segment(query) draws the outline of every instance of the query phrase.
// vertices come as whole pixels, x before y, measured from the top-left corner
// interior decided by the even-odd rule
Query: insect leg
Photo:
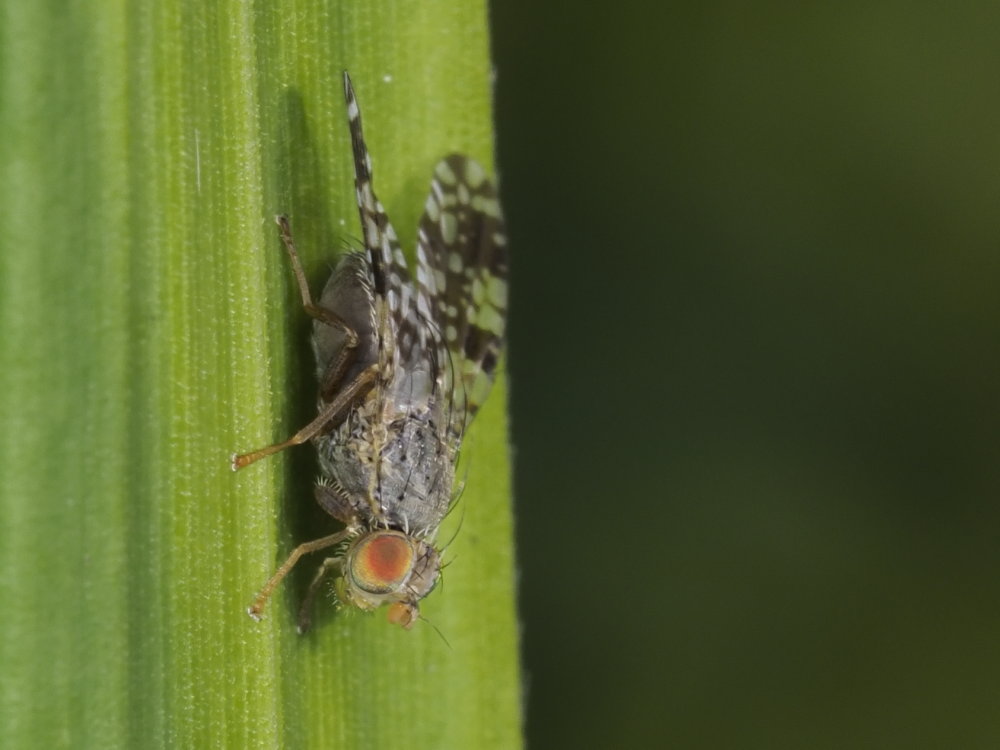
[[[329,423],[341,416],[344,411],[367,393],[374,383],[378,368],[377,363],[365,369],[350,383],[337,393],[336,397],[325,405],[317,417],[287,440],[244,454],[233,454],[231,468],[236,471],[260,459],[278,452],[286,448],[304,443],[323,432]]]
[[[322,583],[332,570],[341,568],[341,557],[332,557],[324,560],[318,569],[303,601],[299,611],[298,622],[298,633],[303,634],[311,628],[311,613],[314,602]]]
[[[314,495],[317,502],[326,512],[346,525],[350,525],[356,522],[359,510],[346,492],[335,487],[325,484],[317,484],[314,488]]]
[[[357,530],[350,527],[344,530],[322,538],[301,544],[295,548],[286,560],[271,577],[257,595],[253,603],[247,610],[249,616],[255,620],[260,620],[265,606],[273,590],[290,571],[301,557],[303,555],[338,544],[351,536]]]
[[[287,251],[300,292],[305,311],[312,317],[343,332],[346,339],[337,356],[329,365],[320,382],[320,396],[327,401],[336,390],[337,386],[355,357],[358,345],[358,335],[354,329],[329,309],[314,303],[292,236],[288,216],[280,215],[274,218],[279,227],[279,235]]]

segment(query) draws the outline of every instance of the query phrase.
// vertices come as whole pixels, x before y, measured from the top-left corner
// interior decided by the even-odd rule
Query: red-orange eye
[[[350,572],[353,582],[361,589],[372,594],[386,594],[396,592],[410,575],[414,562],[414,550],[409,541],[400,534],[389,532],[380,532],[363,539],[354,548],[351,555]]]

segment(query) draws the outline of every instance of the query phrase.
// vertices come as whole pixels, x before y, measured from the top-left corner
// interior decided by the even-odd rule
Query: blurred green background
[[[510,350],[528,740],[530,747],[839,748],[1000,748],[1000,508],[1000,341],[1000,6],[987,2],[705,3],[494,1],[492,10],[501,179],[515,253]]]

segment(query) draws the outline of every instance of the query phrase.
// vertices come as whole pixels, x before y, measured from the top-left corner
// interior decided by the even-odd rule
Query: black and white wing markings
[[[345,72],[344,83],[355,170],[356,193],[365,246],[369,257],[375,295],[384,299],[388,315],[380,334],[380,361],[386,381],[402,368],[410,376],[399,387],[410,389],[404,401],[411,406],[424,402],[439,388],[446,404],[450,434],[459,438],[491,388],[504,333],[506,315],[508,266],[505,228],[495,187],[479,163],[455,153],[438,162],[418,231],[416,281],[414,286],[396,233],[374,191],[371,159],[364,140],[360,111],[349,77]],[[421,370],[426,377],[414,377]]]
[[[446,378],[445,392],[451,401],[449,430],[459,439],[491,388],[504,335],[507,304],[508,259],[505,227],[496,190],[482,166],[464,155],[451,154],[438,163],[418,230],[417,259],[417,308],[420,314],[434,323],[432,327],[445,342],[438,356],[450,358],[450,362],[439,361],[437,365]]]
[[[385,323],[387,329],[380,330],[380,367],[387,380],[400,364],[400,349],[407,350],[415,339],[413,285],[399,241],[384,208],[375,195],[373,184],[372,163],[364,138],[360,111],[349,75],[344,72],[344,86],[355,173],[356,195],[365,246],[370,262],[375,295],[385,301],[388,313]]]

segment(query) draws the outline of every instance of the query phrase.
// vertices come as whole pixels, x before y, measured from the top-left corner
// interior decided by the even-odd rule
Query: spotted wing
[[[438,367],[444,378],[444,395],[450,399],[449,426],[451,433],[459,438],[491,388],[505,329],[507,306],[508,261],[506,234],[497,192],[482,166],[465,156],[453,154],[440,161],[435,169],[430,191],[418,229],[417,262],[417,311],[434,324],[429,329],[438,340]]]
[[[388,311],[383,329],[378,332],[379,340],[380,364],[384,378],[390,378],[400,365],[399,341],[413,339],[412,325],[414,301],[414,291],[405,259],[396,234],[382,205],[376,197],[373,186],[372,163],[364,138],[360,111],[349,75],[344,71],[344,88],[354,163],[356,195],[365,247],[370,262],[373,290],[376,301],[384,301]]]

